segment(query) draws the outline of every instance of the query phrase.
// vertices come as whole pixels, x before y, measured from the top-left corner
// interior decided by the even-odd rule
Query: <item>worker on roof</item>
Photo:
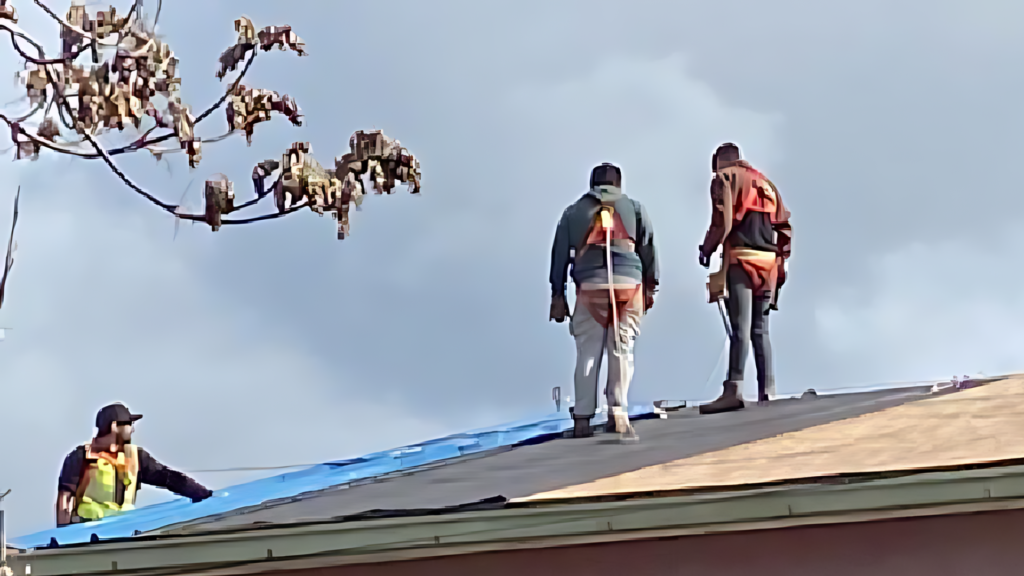
[[[714,176],[711,184],[712,216],[710,227],[699,250],[699,264],[708,269],[713,254],[722,245],[722,268],[708,278],[708,303],[725,303],[729,320],[730,351],[728,373],[721,396],[714,401],[699,408],[703,415],[740,409],[745,407],[738,388],[744,379],[744,370],[749,348],[753,344],[758,386],[758,403],[766,403],[775,391],[768,313],[776,309],[779,292],[787,277],[787,264],[791,249],[792,230],[789,220],[790,216],[775,185],[766,177],[741,158],[739,147],[731,142],[720,145],[711,160]]]
[[[133,509],[137,493],[143,483],[167,489],[176,494],[190,498],[195,503],[213,496],[211,491],[182,473],[168,468],[156,460],[144,450],[133,445],[130,441],[135,424],[143,415],[132,414],[123,404],[117,403],[101,408],[96,417],[97,436],[74,450],[65,458],[58,482],[58,496],[56,508],[56,522],[58,527],[74,523],[97,520]]]
[[[558,224],[553,245],[550,278],[552,289],[550,319],[561,324],[569,316],[569,328],[576,341],[577,355],[575,374],[574,437],[592,436],[591,421],[597,410],[599,374],[604,353],[608,353],[608,379],[605,391],[609,413],[608,428],[617,431],[626,440],[637,439],[628,417],[627,392],[633,373],[634,346],[641,318],[652,306],[659,279],[651,221],[642,205],[622,193],[622,175],[619,167],[606,163],[592,169],[589,191],[564,211]],[[575,308],[570,318],[566,294],[567,270],[571,265],[571,278],[576,286]]]

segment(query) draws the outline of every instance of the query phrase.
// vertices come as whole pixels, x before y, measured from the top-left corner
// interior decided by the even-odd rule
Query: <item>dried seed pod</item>
[[[221,215],[229,213],[234,210],[234,198],[233,183],[223,174],[216,174],[210,179],[206,181],[204,194],[206,222],[210,225],[213,231],[219,230],[221,223]]]

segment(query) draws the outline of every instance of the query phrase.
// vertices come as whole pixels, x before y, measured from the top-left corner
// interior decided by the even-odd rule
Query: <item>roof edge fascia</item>
[[[1002,510],[1024,509],[1024,465],[1010,468],[943,472],[849,484],[828,484],[767,487],[744,492],[708,493],[607,502],[565,503],[435,515],[301,525],[131,539],[64,548],[27,550],[10,559],[15,576],[61,576],[69,574],[101,574],[116,571],[122,575],[179,569],[190,574],[249,574],[261,571],[391,561],[490,551],[559,546],[776,528]]]

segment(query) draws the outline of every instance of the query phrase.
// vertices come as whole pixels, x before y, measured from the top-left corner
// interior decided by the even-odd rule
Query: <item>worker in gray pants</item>
[[[613,164],[602,164],[592,170],[590,189],[564,211],[556,230],[552,251],[550,279],[552,290],[550,319],[561,324],[569,315],[566,288],[570,275],[576,287],[576,306],[570,322],[570,330],[576,341],[577,357],[575,376],[574,437],[583,438],[592,435],[591,422],[599,403],[599,374],[603,355],[608,355],[608,381],[606,389],[609,411],[609,428],[619,433],[624,441],[635,441],[637,437],[629,421],[627,395],[633,372],[633,350],[642,316],[652,307],[658,283],[658,273],[651,221],[642,205],[623,193],[621,170]]]

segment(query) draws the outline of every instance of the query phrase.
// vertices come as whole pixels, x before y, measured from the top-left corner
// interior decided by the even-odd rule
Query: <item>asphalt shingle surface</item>
[[[692,408],[670,413],[668,418],[633,422],[641,441],[632,445],[619,445],[612,434],[598,434],[588,439],[559,439],[476,458],[472,458],[366,484],[309,494],[285,503],[274,503],[224,516],[207,518],[171,529],[185,531],[232,528],[251,524],[281,523],[329,519],[376,509],[436,508],[468,503],[499,495],[512,499],[581,484],[677,460],[873,412],[929,397],[928,388],[914,388],[799,400],[780,400],[766,407],[749,406],[744,410],[731,413],[701,416]]]

